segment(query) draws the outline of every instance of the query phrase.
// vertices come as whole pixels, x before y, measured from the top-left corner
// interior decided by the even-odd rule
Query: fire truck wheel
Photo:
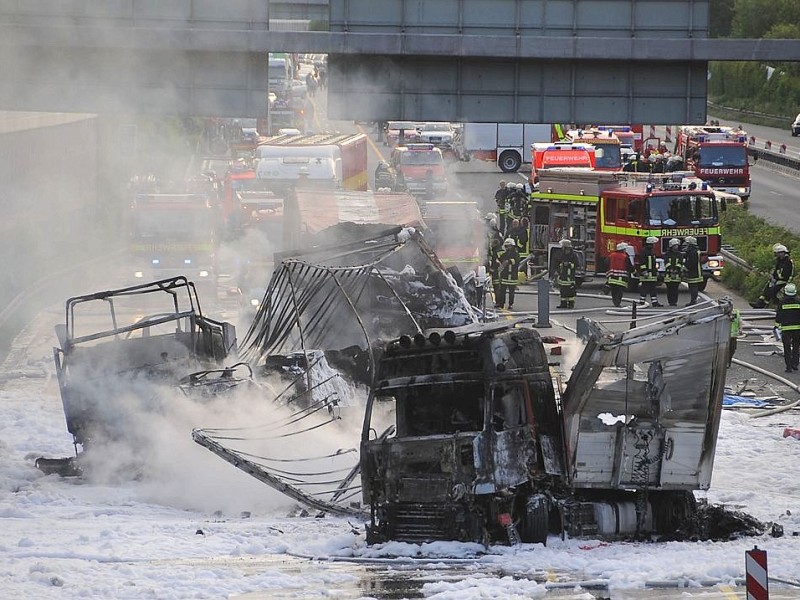
[[[521,158],[518,153],[512,150],[506,150],[499,156],[499,166],[503,172],[517,172],[521,165]]]

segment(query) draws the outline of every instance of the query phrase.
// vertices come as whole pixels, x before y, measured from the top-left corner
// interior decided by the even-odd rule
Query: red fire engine
[[[558,257],[560,239],[570,239],[582,260],[577,276],[581,280],[607,271],[609,257],[619,242],[626,242],[633,256],[638,254],[645,238],[652,236],[660,239],[655,249],[660,271],[664,269],[662,257],[667,251],[669,239],[695,236],[701,256],[704,282],[721,274],[723,259],[719,254],[721,246],[719,219],[720,203],[711,189],[680,172],[667,174],[615,173],[574,169],[540,170],[540,189],[532,195],[532,223],[531,246],[532,264],[549,271]]]
[[[621,141],[612,130],[602,130],[598,128],[587,128],[585,129],[574,129],[567,131],[564,141],[575,143],[583,143],[592,145],[595,149],[595,163],[594,168],[598,170],[611,171],[617,171],[622,170]]]
[[[737,128],[713,126],[691,126],[680,128],[676,142],[675,153],[682,157],[686,168],[693,171],[697,177],[707,182],[715,189],[738,195],[745,201],[749,198],[751,190],[751,182],[747,149],[747,132]]]
[[[556,142],[552,143],[535,143],[531,145],[532,159],[532,167],[529,182],[534,190],[539,181],[538,172],[543,169],[567,167],[580,167],[590,169],[595,169],[595,148],[591,144],[564,142]]]

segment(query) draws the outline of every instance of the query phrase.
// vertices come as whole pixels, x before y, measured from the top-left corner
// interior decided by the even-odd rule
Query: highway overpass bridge
[[[330,32],[270,32],[268,0],[111,0],[103,2],[0,0],[0,109],[64,112],[165,114],[188,116],[264,116],[267,81],[266,52],[329,53],[329,104],[331,117],[356,120],[417,119],[461,121],[657,123],[703,123],[706,117],[707,62],[713,60],[800,60],[800,40],[708,40],[708,0],[330,0]]]

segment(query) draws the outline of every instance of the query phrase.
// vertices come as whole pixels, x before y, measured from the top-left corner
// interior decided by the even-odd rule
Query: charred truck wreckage
[[[483,542],[490,540],[544,542],[550,533],[610,538],[652,534],[674,534],[690,521],[696,508],[692,491],[709,488],[721,410],[731,305],[710,303],[659,322],[620,333],[607,331],[591,321],[584,321],[587,344],[561,396],[557,395],[541,338],[535,330],[505,322],[402,337],[386,345],[367,404],[361,447],[362,501],[372,509],[366,536],[370,542],[393,540],[417,542],[441,539]],[[396,435],[376,440],[371,422],[373,410],[390,407],[396,415]]]
[[[693,492],[709,488],[720,419],[732,305],[724,301],[704,303],[620,333],[585,319],[579,323],[586,345],[566,384],[548,361],[544,340],[528,320],[488,321],[459,285],[417,231],[407,228],[353,227],[347,223],[349,243],[327,244],[323,235],[313,248],[280,256],[262,302],[238,352],[233,327],[202,316],[192,284],[181,278],[70,299],[54,357],[69,431],[84,450],[128,431],[112,428],[126,385],[154,381],[195,397],[245,389],[249,403],[269,403],[269,422],[246,427],[193,429],[192,439],[216,455],[314,511],[357,517],[367,522],[367,542],[400,541],[545,542],[549,533],[610,538],[671,534],[684,530],[698,512]],[[121,326],[117,302],[152,291],[168,295],[174,306]],[[108,305],[114,327],[89,334],[75,332],[74,310],[92,300]],[[178,308],[177,297],[188,291],[189,309]],[[157,325],[168,328],[161,336],[153,332]],[[42,469],[58,470],[45,458]]]
[[[223,378],[230,383],[241,365],[222,368],[224,362],[236,354],[236,333],[233,325],[206,317],[202,313],[194,284],[181,276],[139,285],[70,298],[66,301],[65,322],[55,327],[60,346],[53,349],[56,372],[68,430],[72,434],[77,457],[58,459],[39,458],[36,465],[43,471],[70,474],[79,474],[78,445],[85,451],[117,439],[136,436],[126,405],[152,403],[151,410],[157,410],[163,386],[191,394]]]

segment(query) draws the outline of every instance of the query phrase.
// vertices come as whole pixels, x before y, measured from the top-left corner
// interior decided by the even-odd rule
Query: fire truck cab
[[[535,143],[531,145],[532,159],[532,168],[529,182],[533,191],[539,183],[539,171],[543,169],[570,167],[578,167],[586,169],[594,169],[596,164],[596,154],[594,145],[579,142],[555,142],[551,143]]]
[[[597,128],[567,130],[564,141],[575,143],[583,143],[591,145],[595,148],[595,163],[594,168],[598,170],[617,171],[622,169],[621,143],[614,131],[606,129],[604,130]]]
[[[534,266],[552,271],[559,258],[561,239],[570,239],[581,261],[577,273],[578,283],[607,271],[609,258],[619,242],[626,242],[635,261],[645,238],[652,236],[660,240],[655,248],[659,270],[663,275],[664,267],[662,257],[667,251],[670,238],[697,237],[704,279],[703,288],[708,279],[719,277],[724,264],[720,251],[721,241],[719,222],[720,202],[708,186],[683,172],[663,174],[614,173],[573,169],[552,169],[540,171],[540,190],[531,194],[532,204],[531,261]]]
[[[414,143],[395,147],[391,156],[391,166],[402,180],[402,184],[408,192],[416,196],[435,196],[443,194],[447,191],[447,182],[441,149],[430,143]]]
[[[745,201],[750,198],[751,182],[747,149],[747,133],[739,128],[712,126],[688,126],[680,128],[676,142],[675,153],[681,156],[687,169],[693,170],[696,177],[708,182],[710,186],[718,190],[738,195]]]

